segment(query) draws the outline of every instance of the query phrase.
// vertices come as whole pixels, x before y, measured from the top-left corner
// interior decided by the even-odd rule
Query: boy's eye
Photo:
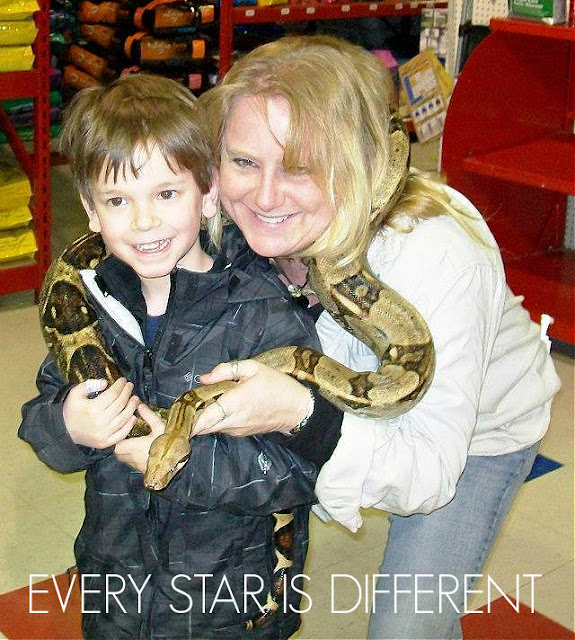
[[[122,205],[125,201],[122,197],[113,197],[108,200],[108,204],[113,207],[118,207]]]
[[[160,192],[159,197],[159,198],[163,200],[167,200],[171,199],[175,196],[176,192],[175,190],[164,190]]]

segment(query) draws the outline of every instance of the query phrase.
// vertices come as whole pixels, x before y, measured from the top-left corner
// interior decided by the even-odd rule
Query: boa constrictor
[[[381,282],[371,271],[365,256],[343,267],[321,257],[308,260],[310,285],[325,308],[339,324],[371,348],[379,358],[380,366],[376,372],[355,372],[312,349],[300,347],[280,347],[258,355],[254,358],[316,388],[318,392],[339,408],[372,417],[394,417],[407,411],[421,399],[433,376],[435,358],[431,336],[424,320],[413,306]],[[40,318],[45,340],[66,380],[74,385],[90,378],[105,378],[111,383],[121,375],[98,329],[97,316],[89,304],[79,271],[94,268],[108,254],[99,234],[87,234],[69,246],[51,266],[46,275],[40,296]],[[152,442],[144,483],[150,490],[162,490],[190,457],[190,442],[195,418],[200,411],[236,384],[232,381],[191,390],[175,401],[168,413],[165,433]],[[374,209],[374,230],[378,221],[396,202],[406,181],[409,167],[409,137],[398,117],[392,117],[390,127],[392,147],[390,153],[389,180]],[[274,570],[273,586],[262,612],[245,624],[248,629],[262,624],[278,609],[286,573],[292,563],[290,557],[293,544],[293,517],[290,513],[274,514],[277,564]],[[149,433],[149,427],[140,420],[130,434],[135,436]]]

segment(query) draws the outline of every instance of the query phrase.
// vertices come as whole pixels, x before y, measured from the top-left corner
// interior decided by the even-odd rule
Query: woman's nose
[[[256,189],[256,205],[260,210],[269,212],[278,207],[284,202],[284,191],[280,179],[270,174],[262,174],[259,179]]]
[[[141,204],[135,204],[132,208],[132,214],[131,229],[139,231],[145,231],[160,225],[160,219],[156,214],[153,206],[143,203]]]

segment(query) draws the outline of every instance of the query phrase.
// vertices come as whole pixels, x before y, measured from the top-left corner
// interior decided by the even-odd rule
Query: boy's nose
[[[133,230],[142,231],[148,230],[157,226],[160,224],[160,218],[157,216],[153,207],[143,204],[133,206],[132,215],[131,227]]]

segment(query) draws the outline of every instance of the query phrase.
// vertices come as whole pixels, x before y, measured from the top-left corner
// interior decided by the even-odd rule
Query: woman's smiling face
[[[295,255],[310,246],[330,224],[332,216],[323,193],[314,180],[306,170],[288,171],[283,167],[284,146],[289,129],[290,117],[288,102],[280,97],[266,99],[264,103],[267,114],[262,113],[262,100],[247,95],[239,99],[233,107],[223,135],[220,173],[221,201],[226,211],[241,230],[252,249],[264,257],[285,257]]]

